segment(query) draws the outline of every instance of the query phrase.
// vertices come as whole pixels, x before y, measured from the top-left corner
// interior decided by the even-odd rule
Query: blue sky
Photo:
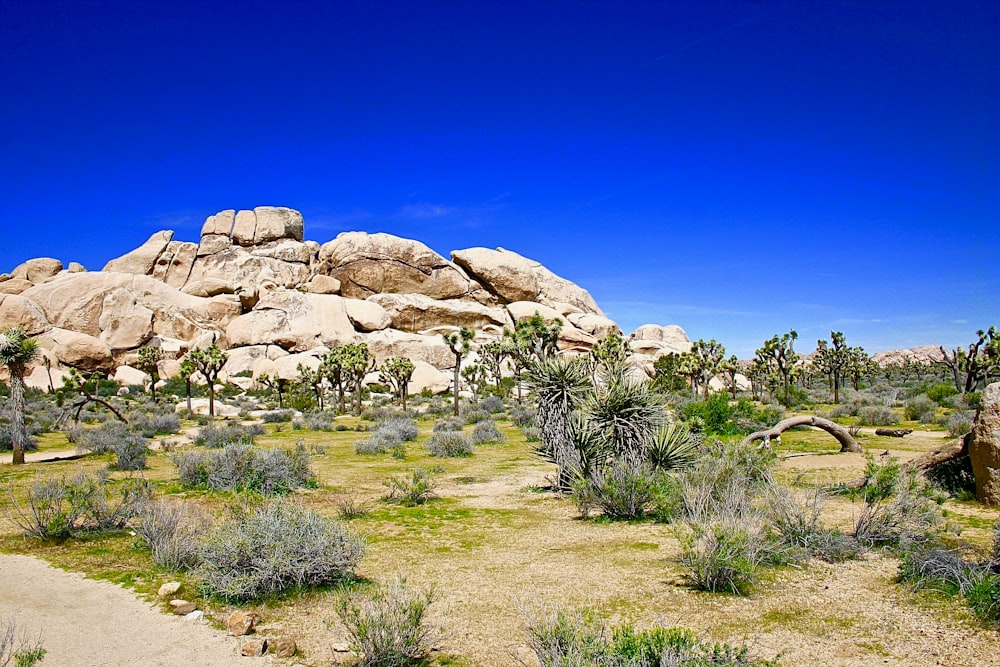
[[[520,251],[586,288],[627,333],[645,322],[681,324],[692,338],[715,338],[744,358],[768,336],[795,328],[804,351],[835,328],[870,351],[922,344],[960,345],[998,318],[1000,177],[1000,2],[698,0],[681,2],[404,1],[277,2],[0,0],[0,63],[5,101],[0,106],[0,271],[39,255],[80,262],[94,271],[163,228],[195,242],[205,216],[224,209],[281,204],[304,212],[307,237],[324,243],[344,230],[383,231],[420,240],[443,254],[473,245]]]

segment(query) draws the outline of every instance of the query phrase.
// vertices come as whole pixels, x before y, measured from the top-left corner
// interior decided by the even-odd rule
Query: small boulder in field
[[[296,652],[297,648],[296,642],[292,637],[284,636],[275,639],[271,642],[270,646],[277,658],[292,658]]]
[[[164,583],[158,590],[157,595],[160,597],[168,597],[177,593],[181,586],[181,583],[176,581]]]
[[[174,605],[172,600],[171,604],[173,607],[173,613],[180,616],[185,616],[197,610],[197,606],[195,603],[180,601],[182,604]]]
[[[260,615],[252,612],[246,612],[236,611],[228,617],[227,624],[229,634],[233,636],[244,636],[252,633],[260,619]]]
[[[241,646],[241,652],[243,656],[251,657],[262,656],[267,651],[268,645],[268,641],[265,639],[250,639],[243,642]]]

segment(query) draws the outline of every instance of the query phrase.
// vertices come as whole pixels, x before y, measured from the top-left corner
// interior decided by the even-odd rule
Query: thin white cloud
[[[421,203],[408,204],[399,208],[397,212],[397,216],[402,218],[414,220],[421,220],[432,219],[455,215],[461,211],[458,207],[434,203],[420,202]]]

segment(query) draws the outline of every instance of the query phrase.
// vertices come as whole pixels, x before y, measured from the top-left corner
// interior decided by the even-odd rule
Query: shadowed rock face
[[[562,322],[560,350],[584,352],[599,338],[621,330],[605,316],[586,290],[556,275],[537,262],[507,250],[479,248],[455,251],[451,262],[422,243],[382,233],[347,232],[324,244],[304,240],[303,216],[296,210],[280,207],[258,207],[252,210],[223,210],[206,218],[198,243],[175,240],[173,231],[157,232],[138,248],[108,262],[103,271],[89,272],[75,262],[66,270],[58,259],[33,259],[0,276],[0,327],[17,325],[37,336],[55,370],[65,366],[110,372],[136,359],[136,349],[155,344],[165,353],[159,372],[165,379],[178,371],[177,358],[191,348],[215,342],[232,352],[225,373],[292,372],[301,357],[313,364],[333,345],[366,341],[377,360],[404,355],[418,362],[420,386],[445,391],[453,358],[439,334],[465,325],[478,330],[477,343],[496,338],[504,328],[537,312]],[[660,348],[690,344],[679,327],[670,335],[653,326],[654,349],[632,335],[633,348],[651,353],[647,366]],[[135,378],[135,373],[126,368],[118,375]]]

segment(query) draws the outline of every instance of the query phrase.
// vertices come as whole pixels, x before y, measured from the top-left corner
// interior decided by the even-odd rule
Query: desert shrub
[[[899,577],[902,582],[907,583],[915,589],[930,589],[952,594],[966,594],[978,580],[976,568],[963,557],[961,553],[955,550],[936,548],[917,548],[903,553],[900,560]]]
[[[1000,623],[1000,575],[990,574],[973,584],[966,594],[966,598],[975,615],[982,620],[994,625]]]
[[[769,489],[763,506],[766,517],[777,533],[776,537],[788,548],[795,558],[814,557],[830,562],[839,562],[857,557],[860,550],[857,541],[852,537],[835,530],[825,528],[818,523],[824,497],[823,491],[819,488],[804,496],[797,496],[788,489],[775,485]]]
[[[425,448],[432,456],[441,457],[462,457],[471,456],[475,450],[475,446],[469,435],[458,431],[442,431],[431,434],[424,443]]]
[[[145,470],[149,451],[146,440],[140,434],[128,433],[123,438],[112,445],[112,450],[116,456],[115,468],[122,470]]]
[[[478,408],[475,409],[463,410],[461,415],[466,424],[475,424],[491,418],[491,414],[486,411]]]
[[[116,482],[109,477],[106,470],[91,473],[79,470],[71,476],[45,477],[38,479],[29,487],[25,505],[17,501],[11,489],[7,489],[10,505],[10,517],[21,529],[25,535],[47,539],[60,539],[91,531],[121,530],[149,495],[149,486],[144,480],[128,479]]]
[[[491,395],[482,399],[479,404],[480,409],[491,414],[496,414],[504,411],[505,408],[503,399],[499,396]]]
[[[415,506],[423,504],[436,496],[435,490],[436,484],[430,471],[423,468],[416,468],[410,474],[398,475],[385,480],[382,484],[388,489],[383,497],[387,501],[399,503],[408,506]]]
[[[152,438],[158,435],[167,435],[179,432],[181,424],[180,416],[173,412],[165,413],[158,413],[132,412],[129,416],[129,429],[140,434],[146,438]]]
[[[693,465],[679,473],[678,480],[683,499],[685,513],[689,518],[700,520],[718,514],[729,516],[739,515],[751,509],[755,495],[773,484],[771,469],[776,457],[773,449],[758,449],[754,444],[742,445],[736,442],[728,443],[713,441],[705,444],[701,455]]]
[[[11,451],[13,448],[13,439],[10,424],[6,423],[0,423],[0,451]],[[29,435],[25,442],[25,451],[34,451],[38,449],[38,445],[37,440]]]
[[[866,468],[866,483],[860,492],[864,503],[855,522],[855,536],[864,546],[925,544],[935,539],[943,527],[944,521],[940,506],[943,499],[930,485],[924,477],[913,471],[903,471],[893,457],[884,457],[880,462],[869,456]]]
[[[706,642],[687,629],[678,627],[656,627],[640,630],[627,623],[608,630],[591,610],[566,611],[559,608],[526,614],[527,625],[524,630],[528,646],[542,667],[759,667],[777,664],[759,658],[752,654],[748,647]]]
[[[535,427],[524,427],[520,430],[528,443],[537,443],[541,442],[541,432],[539,428]]]
[[[365,517],[370,513],[367,503],[355,496],[350,494],[342,494],[334,497],[333,502],[337,510],[338,517],[344,520],[348,520]]]
[[[976,410],[980,407],[981,392],[966,392],[961,397],[961,404],[967,408],[972,410]]]
[[[927,388],[926,395],[929,399],[940,405],[947,405],[949,398],[959,393],[952,383],[938,383]]]
[[[930,423],[934,421],[937,404],[929,398],[923,396],[919,396],[907,402],[904,411],[904,415],[907,420],[916,420],[925,423]]]
[[[899,423],[899,417],[889,408],[885,406],[873,405],[868,405],[860,408],[857,413],[858,423],[863,425],[872,426],[891,426]]]
[[[830,418],[833,419],[856,416],[860,407],[858,404],[852,403],[841,403],[834,406],[828,413]]]
[[[391,433],[398,437],[400,442],[413,441],[417,439],[419,432],[417,423],[409,417],[391,417],[379,423],[375,432],[386,432]]]
[[[955,437],[963,436],[971,431],[974,423],[974,414],[967,412],[956,412],[949,416],[945,425],[950,436]]]
[[[536,426],[536,415],[535,411],[521,407],[515,407],[510,412],[510,420],[517,426],[522,428],[527,427],[532,427]]]
[[[419,431],[416,422],[411,419],[403,417],[390,417],[380,423],[367,439],[355,442],[355,452],[361,454],[377,454],[395,450],[404,442],[414,440],[418,437]]]
[[[42,661],[46,653],[39,639],[26,637],[23,633],[18,630],[16,618],[12,616],[0,620],[0,667],[31,667]]]
[[[660,479],[651,467],[644,463],[635,464],[626,459],[617,459],[607,466],[596,469],[589,478],[579,478],[573,485],[572,492],[581,514],[586,517],[595,509],[600,509],[604,517],[616,520],[628,520],[641,519],[653,511],[660,497]]]
[[[680,563],[686,570],[692,586],[698,589],[713,592],[725,592],[740,595],[746,593],[757,581],[759,568],[770,560],[770,552],[772,548],[755,518],[749,515],[727,517],[707,522],[689,522],[689,532],[682,534]]]
[[[472,431],[471,436],[472,442],[477,445],[487,443],[501,443],[505,441],[505,436],[499,429],[494,421],[490,420],[485,420],[476,424]]]
[[[235,442],[211,451],[188,451],[175,454],[172,459],[178,469],[181,483],[187,487],[237,491],[247,490],[265,494],[281,494],[312,483],[314,477],[304,445],[300,443],[292,450],[280,449],[260,449],[248,443]]]
[[[434,632],[427,622],[426,613],[433,599],[433,589],[416,591],[408,589],[405,579],[399,578],[384,586],[379,586],[361,593],[341,596],[338,606],[339,616],[349,632],[351,649],[360,657],[357,663],[360,667],[400,667],[421,664],[431,651]]]
[[[211,521],[208,515],[198,507],[183,501],[170,501],[161,499],[156,501],[149,500],[143,504],[137,512],[133,525],[136,534],[151,550],[153,561],[159,566],[174,570],[190,569],[199,563],[199,542],[211,527]]]
[[[245,509],[234,510],[234,515],[200,543],[199,554],[202,563],[197,570],[203,590],[209,594],[233,601],[253,600],[292,589],[330,584],[350,579],[365,550],[364,540],[349,532],[337,522],[306,509],[289,499],[271,499],[261,504]]]
[[[402,440],[395,434],[390,432],[375,431],[367,438],[356,441],[354,447],[355,453],[362,454],[382,454],[391,451],[402,444]]]
[[[432,429],[433,432],[451,431],[461,431],[465,424],[465,420],[459,417],[449,416],[437,420]]]
[[[263,423],[286,423],[292,421],[294,414],[293,410],[284,409],[280,410],[267,411],[260,414],[260,418]]]
[[[264,433],[263,427],[259,424],[244,425],[236,423],[218,424],[210,423],[200,428],[194,440],[195,444],[215,448],[219,448],[231,443],[241,442],[252,443],[255,437]]]
[[[101,453],[113,451],[118,442],[130,435],[128,427],[125,423],[118,421],[106,421],[93,428],[80,429],[74,436],[78,446],[96,453]]]

